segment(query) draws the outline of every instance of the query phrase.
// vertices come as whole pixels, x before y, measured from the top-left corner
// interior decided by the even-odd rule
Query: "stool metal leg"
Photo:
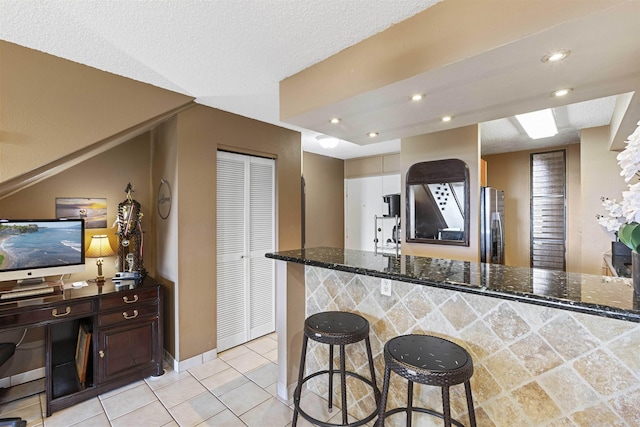
[[[407,406],[406,415],[406,425],[407,427],[411,427],[412,423],[413,407],[413,385],[414,385],[413,381],[409,380],[408,381]]]
[[[468,413],[471,427],[476,427],[476,423],[474,407],[472,398],[472,394],[469,380],[464,383],[467,402],[468,409]]]
[[[298,381],[296,388],[294,392],[294,412],[293,416],[292,427],[296,427],[297,423],[298,415],[298,410],[301,392],[302,381],[304,376],[305,363],[306,357],[306,353],[308,341],[308,338],[305,334],[303,337],[303,342],[301,352],[301,357],[299,370]]]
[[[346,376],[345,349],[345,345],[340,345],[340,360],[341,382],[342,408],[342,422],[345,426],[348,422],[347,417],[347,407],[346,384]]]
[[[378,414],[378,404],[380,397],[380,392],[376,384],[372,353],[369,338],[369,325],[366,319],[354,313],[340,312],[328,312],[324,313],[317,313],[305,319],[305,325],[298,383],[294,393],[294,406],[292,426],[296,426],[298,417],[302,418],[314,425],[329,427],[335,426],[356,427],[362,426],[372,421]],[[304,384],[316,377],[328,375],[328,397],[327,402],[329,413],[333,408],[334,386],[334,375],[339,373],[335,370],[339,370],[340,391],[336,390],[336,394],[341,393],[341,403],[337,403],[341,408],[342,424],[335,424],[318,419],[306,412],[301,404],[301,394]],[[376,404],[368,415],[349,423],[349,419],[347,399],[347,376],[351,376],[365,386],[372,386],[375,397]],[[356,371],[346,371],[346,353],[345,348],[347,344],[354,344],[366,340],[368,361],[372,379],[367,378]],[[329,367],[312,372],[306,375],[305,368],[309,339],[319,343],[329,345]],[[338,366],[334,366],[334,348],[337,344],[339,348],[339,357]]]
[[[451,419],[450,406],[449,387],[445,386],[442,386],[442,398],[443,412],[445,427],[451,427]]]
[[[383,389],[380,398],[378,413],[378,418],[375,424],[375,427],[384,427],[385,414],[388,394],[390,378],[391,370],[388,366],[385,366],[385,369],[383,383]]]
[[[327,401],[328,399],[328,412],[331,413],[333,408],[332,402],[333,380],[333,345],[329,345],[329,369],[328,388],[329,388]]]
[[[371,376],[371,380],[373,384],[374,392],[374,398],[377,406],[380,404],[380,393],[377,387],[375,372],[371,347],[370,342],[370,338],[366,336],[365,340],[365,344],[367,352],[370,371]]]

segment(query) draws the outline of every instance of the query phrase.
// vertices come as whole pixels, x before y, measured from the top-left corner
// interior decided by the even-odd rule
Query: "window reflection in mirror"
[[[407,242],[431,243],[469,246],[469,185],[468,168],[465,163],[457,159],[448,159],[436,161],[417,163],[410,167],[407,176],[406,198],[407,202]]]

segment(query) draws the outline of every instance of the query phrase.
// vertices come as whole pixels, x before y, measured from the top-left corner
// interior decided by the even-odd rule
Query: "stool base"
[[[416,407],[412,407],[410,412],[416,412],[423,413],[437,417],[441,419],[445,420],[445,416],[441,413],[430,409]],[[408,407],[399,407],[385,412],[385,421],[388,416],[393,415],[397,413],[405,413],[407,417],[411,417],[412,413],[407,413]],[[462,423],[454,419],[450,419],[450,423],[459,427],[465,427]],[[382,424],[376,422],[375,427],[382,427]],[[407,425],[411,425],[410,421]]]
[[[298,414],[311,423],[315,425],[326,427],[342,426],[345,427],[355,427],[363,425],[375,418],[378,414],[378,407],[374,408],[373,412],[363,419],[347,424],[337,424],[325,422],[314,418],[308,414],[300,407],[300,403],[302,386],[309,380],[317,376],[330,374],[329,370],[325,370],[315,372],[304,378],[301,383],[299,383],[294,392],[294,406]],[[368,379],[354,372],[346,371],[344,376],[351,376],[363,382],[373,388],[376,403],[379,403],[379,392],[374,384]],[[334,370],[332,374],[337,375],[341,373],[338,371]]]
[[[310,316],[306,319],[305,323],[297,385],[294,392],[294,409],[292,427],[296,427],[299,414],[311,424],[328,427],[339,426],[357,427],[367,423],[377,416],[381,396],[376,384],[375,372],[369,336],[369,323],[365,318],[355,313],[343,312],[322,312]],[[340,374],[341,408],[342,424],[335,424],[322,421],[312,417],[300,408],[301,391],[304,384],[311,379],[321,375],[328,375],[328,409],[330,413],[333,406],[333,374]],[[346,379],[347,375],[361,381],[373,389],[376,408],[363,419],[349,423],[347,408],[347,386]],[[329,345],[329,369],[319,371],[304,377],[307,347],[309,338],[316,342]],[[346,370],[346,360],[345,345],[357,343],[364,340],[370,373],[370,380],[354,372]],[[339,353],[340,367],[336,370],[333,366],[333,345],[339,346]]]

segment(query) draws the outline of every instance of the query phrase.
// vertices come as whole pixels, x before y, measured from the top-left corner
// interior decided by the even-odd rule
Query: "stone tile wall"
[[[465,347],[473,357],[475,371],[471,380],[478,426],[640,426],[640,324],[500,299],[393,281],[391,297],[380,294],[381,279],[315,267],[306,267],[306,314],[332,310],[354,311],[367,318],[371,326],[371,339],[379,387],[382,388],[384,361],[382,352],[385,341],[395,336],[410,333],[425,333],[449,339]],[[349,412],[358,418],[370,412],[376,405],[369,388],[349,378]],[[347,346],[347,368],[369,376],[364,343]],[[440,388],[416,385],[414,404],[441,410]],[[306,366],[308,372],[327,369],[329,347],[311,342]],[[392,374],[388,408],[406,406],[406,381]],[[460,385],[451,388],[452,414],[468,426],[464,387]],[[326,376],[307,383],[316,393],[327,396]],[[416,426],[442,425],[440,419],[418,414]],[[388,426],[404,425],[404,415],[389,417]],[[334,383],[334,393],[339,393],[339,385]],[[336,350],[334,367],[338,363]],[[341,402],[336,394],[334,402]]]

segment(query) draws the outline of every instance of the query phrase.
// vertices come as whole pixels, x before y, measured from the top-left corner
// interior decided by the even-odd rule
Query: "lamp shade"
[[[115,254],[111,246],[107,235],[93,235],[89,247],[86,252],[86,257],[91,258],[99,258],[111,256]]]

